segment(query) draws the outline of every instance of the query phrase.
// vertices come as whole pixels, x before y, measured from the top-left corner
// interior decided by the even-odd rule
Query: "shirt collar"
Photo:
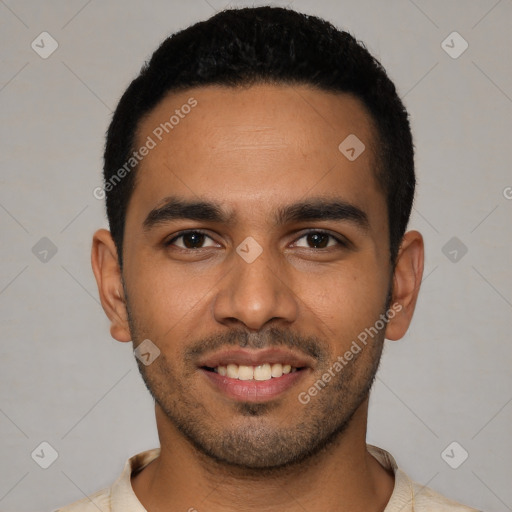
[[[414,508],[414,492],[412,480],[398,466],[392,455],[388,452],[378,447],[367,444],[367,448],[370,454],[386,469],[390,470],[394,473],[395,481],[393,492],[387,505],[383,512],[413,512]]]
[[[140,502],[135,494],[131,485],[131,475],[141,470],[160,455],[160,448],[155,448],[137,454],[129,458],[126,462],[120,476],[113,484],[111,490],[111,512],[146,512],[146,510]]]

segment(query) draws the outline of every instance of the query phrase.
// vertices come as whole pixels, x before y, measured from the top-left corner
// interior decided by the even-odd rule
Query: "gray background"
[[[0,417],[0,509],[4,511],[49,510],[78,499],[114,482],[128,456],[158,445],[152,401],[141,380],[129,345],[111,340],[107,320],[99,304],[90,262],[91,233],[106,225],[102,202],[93,197],[92,190],[101,184],[103,136],[119,96],[161,40],[174,31],[213,14],[225,6],[224,0],[155,1],[151,2],[82,0],[49,2],[0,0],[0,109],[2,117],[0,137],[0,225],[2,235],[0,277],[1,352]],[[510,170],[512,91],[510,52],[512,45],[512,2],[508,0],[450,1],[293,1],[293,8],[324,17],[357,35],[381,61],[398,87],[412,118],[419,186],[411,227],[422,231],[426,244],[425,276],[413,325],[403,341],[387,342],[381,368],[371,399],[368,441],[389,450],[411,477],[451,497],[490,512],[512,510],[512,440],[511,314],[512,300],[511,245],[512,176]],[[48,31],[60,46],[51,56],[43,60],[30,46],[42,31]],[[49,469],[42,469],[30,455],[45,440],[59,453]],[[440,44],[455,30],[470,44],[458,58],[451,57]],[[460,444],[447,454],[452,465],[460,461],[465,449],[470,457],[455,470],[440,455],[453,440]],[[57,247],[56,255],[39,253],[45,236]],[[460,40],[447,39],[452,53],[461,49]]]

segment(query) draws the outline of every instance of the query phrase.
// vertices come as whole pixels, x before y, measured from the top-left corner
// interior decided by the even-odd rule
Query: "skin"
[[[405,334],[412,318],[423,273],[423,238],[416,230],[405,233],[394,270],[390,262],[386,199],[376,180],[372,120],[361,103],[351,95],[329,93],[304,86],[255,85],[248,88],[200,87],[167,96],[139,125],[138,141],[142,144],[154,129],[192,96],[199,104],[142,160],[126,216],[123,272],[119,269],[117,253],[109,231],[100,228],[93,236],[92,264],[104,310],[111,321],[111,336],[121,342],[152,340],[162,353],[148,367],[137,361],[143,378],[156,401],[155,410],[162,455],[131,479],[134,492],[147,510],[260,510],[382,511],[391,496],[395,478],[366,451],[366,432],[369,390],[378,366],[384,339],[397,340]],[[296,385],[268,403],[250,403],[229,399],[210,384],[196,365],[194,354],[206,355],[213,348],[233,348],[239,344],[252,349],[281,344],[308,358],[309,366]],[[272,219],[278,207],[314,198],[341,199],[364,211],[368,220],[367,230],[349,220],[310,220],[276,225]],[[172,195],[183,199],[216,201],[235,218],[231,224],[176,218],[145,230],[142,224],[148,213]],[[372,326],[386,310],[387,294],[401,309],[338,375],[307,404],[298,402],[298,392],[307,391],[366,328]],[[367,148],[355,161],[349,161],[337,147],[350,134],[356,134]],[[262,247],[262,254],[248,264],[235,250],[250,235]],[[340,246],[333,238],[310,239],[306,230],[321,230],[349,242]],[[207,237],[181,238],[164,245],[187,229],[202,229]]]

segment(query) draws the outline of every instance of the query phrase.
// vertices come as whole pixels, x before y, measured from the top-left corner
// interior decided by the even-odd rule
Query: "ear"
[[[96,280],[102,306],[111,323],[110,332],[112,337],[117,340],[123,342],[131,341],[131,337],[125,300],[120,267],[118,262],[117,251],[113,240],[110,231],[104,229],[100,229],[94,233],[93,238],[91,256],[91,261],[92,267]]]
[[[394,316],[389,315],[389,320],[386,328],[385,337],[391,340],[398,340],[404,336],[410,324],[414,312],[422,278],[424,265],[424,245],[422,235],[416,231],[409,231],[403,237],[397,258],[393,278],[392,300],[390,309],[396,312]]]

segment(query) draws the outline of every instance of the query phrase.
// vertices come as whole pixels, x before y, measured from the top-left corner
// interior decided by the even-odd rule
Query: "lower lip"
[[[251,402],[265,402],[277,398],[302,379],[307,371],[306,369],[298,370],[292,373],[285,374],[280,377],[274,378],[264,381],[250,380],[246,381],[222,376],[215,372],[205,370],[201,368],[200,370],[216,388],[229,397],[238,401]]]

